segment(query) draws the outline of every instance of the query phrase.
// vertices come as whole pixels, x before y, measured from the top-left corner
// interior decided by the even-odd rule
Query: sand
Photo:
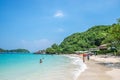
[[[90,59],[101,62],[113,63],[120,62],[120,57],[110,56],[103,55],[95,56],[94,55],[90,57],[92,58]]]
[[[112,78],[112,80],[120,80],[120,69],[112,69],[112,70],[107,72],[107,74],[111,76]]]
[[[88,68],[82,73],[81,74],[78,78],[77,80],[119,80],[120,78],[119,79],[120,73],[120,69],[111,68],[103,65],[97,64],[103,62],[108,63],[106,62],[111,63],[112,62],[113,63],[120,62],[120,58],[110,57],[108,58],[104,57],[106,58],[99,56],[94,56],[90,57],[90,59],[88,62],[86,59],[85,64],[86,64]]]

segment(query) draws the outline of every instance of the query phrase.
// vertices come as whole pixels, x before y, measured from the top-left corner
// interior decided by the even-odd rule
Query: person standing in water
[[[40,61],[41,64],[43,62],[41,58]]]

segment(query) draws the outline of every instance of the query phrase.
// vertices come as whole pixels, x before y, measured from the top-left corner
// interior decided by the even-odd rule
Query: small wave
[[[75,80],[77,80],[78,76],[86,69],[87,69],[87,67],[85,63],[83,63],[83,62],[80,58],[75,56],[76,57],[72,56],[66,56],[72,59],[72,64],[76,65],[77,66],[74,71],[73,74],[74,77],[72,78]]]

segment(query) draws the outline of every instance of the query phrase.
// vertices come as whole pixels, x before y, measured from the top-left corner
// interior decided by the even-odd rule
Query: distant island
[[[30,53],[30,51],[26,49],[17,49],[7,50],[0,48],[0,52],[2,53],[7,52],[19,52],[26,53]]]

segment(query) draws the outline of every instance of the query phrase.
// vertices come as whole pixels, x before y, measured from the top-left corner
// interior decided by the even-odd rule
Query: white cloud
[[[63,17],[64,15],[64,13],[60,10],[59,10],[55,12],[54,17]]]
[[[53,42],[47,39],[41,39],[39,40],[35,40],[29,41],[25,40],[21,40],[22,46],[26,49],[28,49],[32,51],[35,51],[48,48],[49,47],[53,44]]]

